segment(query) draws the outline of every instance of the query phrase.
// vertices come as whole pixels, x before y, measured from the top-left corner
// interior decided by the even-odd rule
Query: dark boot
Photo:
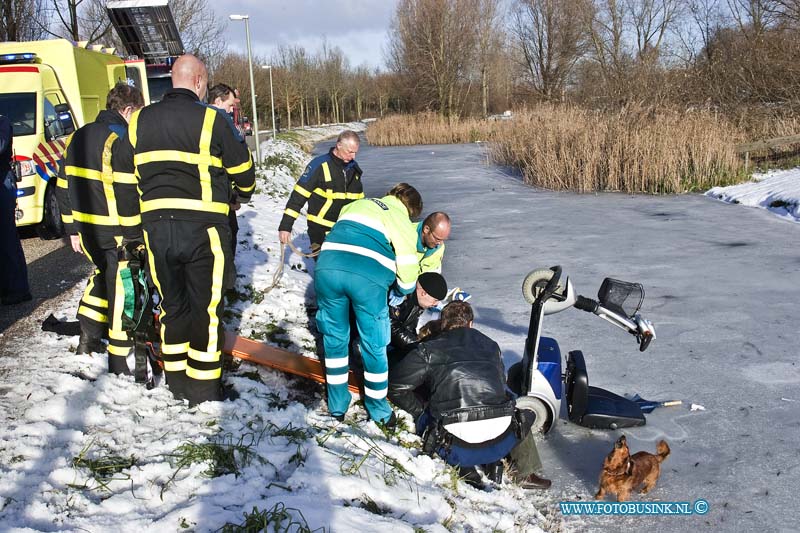
[[[200,380],[187,378],[185,393],[185,397],[189,402],[189,406],[191,407],[207,401],[221,401],[224,399],[222,386],[219,380]]]
[[[480,490],[484,490],[486,487],[481,476],[479,471],[474,467],[459,467],[459,476],[464,482],[473,487]]]
[[[78,346],[76,350],[76,354],[106,353],[106,346],[100,338],[91,337],[83,333],[81,333]]]
[[[502,483],[504,471],[504,466],[502,461],[496,461],[496,462],[487,464],[483,466],[484,471],[489,480],[495,483],[500,484]]]
[[[133,375],[128,365],[127,361],[127,357],[112,355],[110,352],[108,355],[108,361],[109,373],[120,375]]]
[[[186,390],[187,378],[184,370],[179,371],[164,371],[166,382],[175,399],[182,400],[186,399]]]
[[[525,478],[520,482],[520,487],[524,489],[538,489],[545,490],[550,488],[551,484],[550,480],[539,477],[535,473],[531,473]]]
[[[390,417],[384,422],[379,422],[378,425],[383,427],[389,430],[393,430],[397,427],[398,421],[397,417],[394,411],[392,411]]]

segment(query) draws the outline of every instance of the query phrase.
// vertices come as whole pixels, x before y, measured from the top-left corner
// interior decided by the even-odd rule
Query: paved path
[[[73,252],[67,239],[45,241],[40,239],[31,228],[24,228],[21,232],[23,247],[28,265],[28,275],[33,297],[32,301],[10,306],[0,306],[0,356],[4,355],[2,336],[16,325],[23,326],[20,320],[31,315],[38,316],[49,311],[52,304],[51,299],[58,298],[77,283],[85,279],[91,269],[90,263],[82,256]],[[30,321],[25,321],[25,326],[30,328]]]

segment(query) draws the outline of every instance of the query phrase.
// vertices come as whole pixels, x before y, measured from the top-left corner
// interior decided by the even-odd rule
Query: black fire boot
[[[78,346],[76,350],[76,354],[106,353],[106,346],[100,338],[91,337],[83,333],[81,333]]]

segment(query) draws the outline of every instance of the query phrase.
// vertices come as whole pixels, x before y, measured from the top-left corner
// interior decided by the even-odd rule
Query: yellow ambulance
[[[93,120],[105,106],[106,96],[117,82],[130,83],[142,89],[146,103],[149,99],[144,61],[126,61],[113,54],[113,50],[95,46],[89,48],[63,39],[41,41],[0,43],[0,114],[6,115],[12,122],[14,157],[19,175],[16,221],[18,226],[38,225],[39,234],[44,238],[59,237],[64,231],[55,194],[57,172],[68,136],[76,129]]]

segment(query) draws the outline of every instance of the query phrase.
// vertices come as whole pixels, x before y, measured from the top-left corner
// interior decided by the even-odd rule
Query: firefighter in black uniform
[[[130,116],[144,105],[143,97],[139,89],[120,83],[107,94],[106,109],[99,113],[95,121],[84,126],[74,133],[69,141],[59,173],[56,192],[66,231],[76,252],[84,254],[95,266],[95,271],[89,280],[78,308],[78,316],[81,332],[77,353],[106,352],[102,339],[107,333],[109,338],[108,353],[109,371],[118,374],[130,374],[126,359],[133,345],[122,325],[122,315],[124,308],[124,292],[119,272],[127,266],[127,261],[119,261],[119,250],[125,241],[141,241],[141,223],[135,177],[131,165],[123,168],[115,154],[119,146],[118,139],[126,137]]]
[[[222,320],[224,288],[232,266],[231,233],[228,221],[231,180],[236,185],[240,199],[248,200],[255,188],[255,171],[250,153],[244,144],[239,142],[221,112],[199,101],[205,96],[208,78],[206,68],[198,58],[188,54],[180,57],[172,67],[173,89],[167,92],[161,101],[146,107],[132,117],[126,142],[122,143],[134,161],[139,190],[142,220],[151,278],[160,292],[162,353],[167,382],[174,396],[188,400],[190,405],[223,399],[221,386],[223,333]]]
[[[313,159],[308,165],[295,186],[288,200],[279,228],[279,239],[282,244],[288,244],[291,239],[292,226],[304,204],[308,202],[307,214],[308,226],[308,233],[311,243],[312,252],[319,249],[327,234],[337,220],[341,209],[350,202],[365,197],[361,179],[362,171],[354,159],[361,143],[356,132],[346,130],[339,135],[335,146],[327,153]]]

